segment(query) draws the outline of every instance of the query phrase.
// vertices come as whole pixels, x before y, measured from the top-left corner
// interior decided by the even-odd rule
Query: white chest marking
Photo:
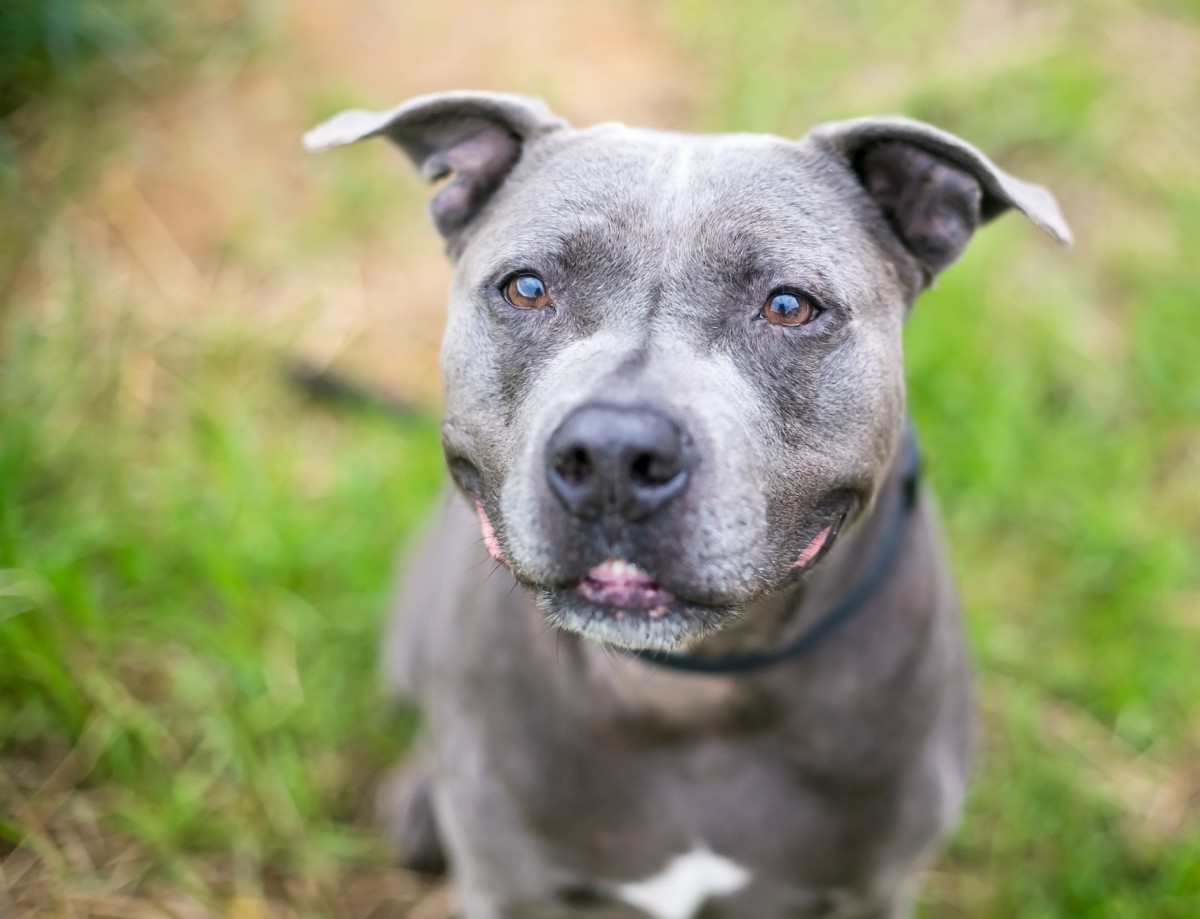
[[[691,919],[704,902],[711,896],[727,895],[735,892],[749,883],[750,875],[746,869],[730,860],[712,853],[707,847],[701,845],[691,851],[673,859],[662,872],[643,881],[619,885],[618,894],[623,900],[659,919]]]

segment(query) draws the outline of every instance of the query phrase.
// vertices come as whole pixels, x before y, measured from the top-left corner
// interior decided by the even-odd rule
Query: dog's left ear
[[[1019,180],[994,165],[984,154],[960,138],[923,123],[896,116],[830,123],[816,127],[809,136],[846,162],[924,272],[926,284],[960,256],[975,229],[1011,207],[1018,210],[1060,244],[1069,245],[1073,238],[1054,198],[1045,188]]]
[[[314,153],[378,136],[386,137],[405,152],[429,182],[450,178],[436,193],[429,207],[437,229],[452,244],[474,219],[519,160],[526,145],[540,135],[564,127],[566,123],[535,98],[511,94],[461,91],[417,97],[387,112],[345,111],[306,133],[303,143]]]

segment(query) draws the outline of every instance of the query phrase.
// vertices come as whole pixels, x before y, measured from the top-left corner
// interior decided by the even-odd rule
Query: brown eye
[[[799,326],[812,322],[821,312],[809,299],[801,295],[787,291],[778,291],[771,294],[762,309],[760,315],[772,324],[787,326]]]
[[[550,306],[551,300],[545,285],[541,278],[531,273],[522,273],[513,276],[503,284],[502,292],[507,302],[513,306],[524,309],[544,308]]]

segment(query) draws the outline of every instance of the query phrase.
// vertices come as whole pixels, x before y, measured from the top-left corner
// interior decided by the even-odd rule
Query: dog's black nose
[[[630,521],[644,519],[682,492],[688,478],[683,434],[669,418],[653,410],[593,404],[580,407],[571,413],[549,439],[546,455],[548,481],[553,492],[572,515],[588,520],[615,515]]]

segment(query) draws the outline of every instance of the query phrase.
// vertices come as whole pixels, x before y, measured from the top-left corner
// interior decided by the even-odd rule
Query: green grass
[[[341,859],[363,858],[380,847],[352,824],[365,813],[379,769],[403,750],[408,718],[390,711],[376,684],[376,639],[392,553],[428,506],[441,481],[435,423],[328,414],[298,401],[282,379],[279,355],[235,336],[151,346],[132,320],[99,340],[86,322],[87,294],[76,290],[72,313],[45,327],[17,320],[8,329],[0,407],[0,738],[4,738],[0,798],[13,808],[46,777],[21,788],[21,763],[59,762],[71,749],[89,765],[72,778],[105,814],[104,829],[147,846],[153,873],[187,880],[188,859],[218,853],[246,863],[257,886],[265,869],[329,876]],[[152,405],[131,392],[129,369],[150,361],[157,376]],[[10,818],[0,825],[0,846],[19,843],[32,828]],[[34,849],[52,849],[62,841],[34,831]]]
[[[1200,914],[1200,778],[1200,309],[1200,175],[1194,165],[1200,132],[1200,20],[1187,4],[1064,3],[1045,11],[1013,5],[1029,22],[954,4],[681,0],[668,5],[671,36],[704,65],[708,90],[693,118],[698,129],[800,131],[817,120],[900,110],[968,136],[1013,172],[1058,191],[1080,245],[1060,251],[1014,214],[987,228],[914,312],[906,334],[911,404],[947,527],[978,666],[983,729],[979,778],[960,829],[923,888],[924,917],[1193,917]],[[246,325],[166,335],[132,308],[113,319],[85,265],[68,254],[52,308],[13,296],[0,312],[0,854],[19,844],[41,855],[56,885],[84,891],[181,889],[220,910],[232,895],[289,901],[300,915],[336,915],[320,890],[386,859],[367,823],[372,782],[403,749],[411,724],[378,694],[375,647],[393,555],[431,503],[441,480],[435,424],[324,410],[300,400],[278,377],[281,355]],[[411,205],[416,191],[344,161],[322,176],[330,194],[308,225],[287,229],[302,273],[341,235],[377,233],[390,201]],[[76,857],[70,836],[92,826],[114,847],[136,847],[135,882]]]

